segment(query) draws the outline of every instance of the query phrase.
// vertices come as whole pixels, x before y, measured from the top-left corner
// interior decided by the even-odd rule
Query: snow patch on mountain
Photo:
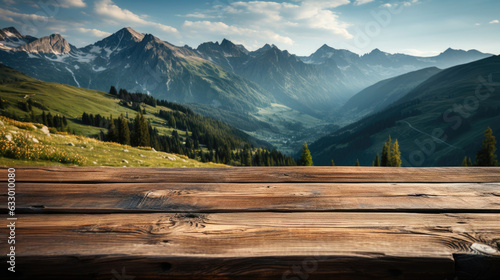
[[[14,49],[26,44],[27,43],[23,40],[16,37],[10,37],[0,43],[0,47],[4,49]]]
[[[70,72],[74,80],[78,87],[81,87],[74,74],[74,72],[67,67],[65,67],[67,71],[68,70]]]
[[[102,50],[103,49],[97,46],[92,46],[89,50],[90,53],[94,53],[98,54],[101,53]]]
[[[93,54],[89,53],[86,53],[78,51],[70,54],[72,58],[81,63],[91,63],[97,56]]]
[[[47,56],[43,56],[48,60],[54,62],[63,63],[67,63],[64,60],[68,57],[70,56],[68,55],[55,55],[51,56],[45,55]]]
[[[100,72],[106,70],[107,68],[100,66],[99,67],[95,68],[97,67],[93,67],[92,70],[96,72]]]

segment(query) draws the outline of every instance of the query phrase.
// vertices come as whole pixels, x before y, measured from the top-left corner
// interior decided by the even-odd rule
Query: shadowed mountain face
[[[331,159],[342,165],[354,165],[353,159],[359,158],[362,165],[370,165],[376,153],[381,151],[383,142],[390,135],[399,141],[404,166],[434,166],[459,165],[465,155],[475,159],[475,153],[480,147],[483,131],[489,126],[495,131],[500,131],[500,56],[494,56],[474,62],[445,69],[433,75],[415,87],[389,107],[343,128],[328,136],[322,138],[309,146],[317,164],[328,165]],[[406,77],[402,76],[381,83],[371,88],[382,88],[386,85]],[[425,78],[425,72],[420,73],[416,72],[409,75]],[[437,71],[431,69],[421,71]]]
[[[403,97],[421,83],[441,71],[435,67],[431,67],[412,72],[396,77],[381,81],[363,90],[349,99],[347,103],[339,110],[338,116],[346,122],[356,120],[364,116],[377,112],[386,108]]]

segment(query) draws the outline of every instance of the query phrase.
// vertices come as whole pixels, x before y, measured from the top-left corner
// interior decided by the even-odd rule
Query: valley
[[[103,101],[103,91],[108,91],[111,86],[187,106],[196,113],[228,124],[242,133],[254,147],[274,148],[285,154],[296,158],[304,142],[309,142],[316,165],[328,165],[332,159],[339,165],[352,165],[357,157],[363,165],[369,165],[387,136],[399,139],[403,154],[407,156],[406,163],[419,166],[454,165],[462,156],[472,156],[471,142],[477,143],[485,126],[492,126],[496,131],[496,96],[489,99],[486,109],[488,117],[479,117],[481,110],[464,119],[461,130],[451,132],[449,123],[443,120],[444,109],[467,97],[460,93],[467,88],[471,92],[472,75],[496,79],[497,66],[476,66],[485,71],[474,72],[465,80],[460,67],[482,61],[494,60],[495,56],[474,50],[467,51],[448,49],[436,56],[420,57],[403,54],[390,54],[377,49],[362,55],[343,49],[335,49],[325,44],[309,56],[298,56],[269,43],[253,52],[228,40],[202,43],[197,48],[176,46],[151,34],[143,34],[127,27],[95,43],[82,48],[75,47],[58,34],[40,38],[22,35],[14,28],[4,28],[0,34],[0,63],[27,74],[31,82],[5,87],[5,92],[15,93],[52,105],[50,109],[67,116],[71,127],[77,133],[95,136],[108,128],[82,125],[78,120],[83,112],[119,116],[123,114],[135,115],[137,110],[123,105],[119,99]],[[163,119],[157,116],[162,109],[143,104],[141,108],[146,113],[146,118],[161,135],[171,137],[174,129]],[[425,138],[437,128],[450,135],[449,139],[430,143]],[[421,152],[419,143],[427,143],[433,150],[429,153]],[[16,82],[16,78],[6,75],[3,83]],[[437,79],[443,79],[446,83],[432,84]],[[54,84],[39,84],[36,79]],[[6,100],[12,99],[12,95],[4,95]],[[468,83],[460,86],[453,81]],[[61,94],[52,95],[53,89]]]

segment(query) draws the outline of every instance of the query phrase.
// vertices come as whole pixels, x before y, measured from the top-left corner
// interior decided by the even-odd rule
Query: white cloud
[[[49,20],[49,17],[39,15],[35,14],[27,14],[15,12],[8,10],[0,8],[0,15],[14,17],[14,18],[29,19],[40,21],[44,21]]]
[[[408,0],[410,1],[399,2],[389,3],[385,3],[381,5],[380,6],[380,7],[385,8],[396,8],[401,6],[408,7],[415,4],[419,4],[420,3],[419,0]],[[366,0],[361,0],[364,1]]]
[[[243,44],[250,49],[256,49],[266,43],[273,44],[286,48],[292,45],[296,47],[300,45],[307,45],[319,38],[326,38],[330,41],[340,41],[354,37],[347,29],[350,25],[342,21],[334,9],[340,6],[350,4],[351,0],[290,0],[293,2],[285,2],[273,0],[261,1],[243,1],[239,0],[223,5],[214,5],[206,9],[190,15],[200,19],[199,21],[187,18],[182,27],[183,35],[199,42],[210,41],[216,38],[225,37],[231,41]],[[218,20],[209,20],[209,18],[218,18]]]
[[[419,2],[419,0],[413,0],[409,1],[403,2],[403,5],[406,6],[410,6],[414,4],[418,4]]]
[[[493,20],[488,23],[492,24],[496,24],[500,23],[500,21],[498,20]]]
[[[348,0],[304,0],[300,1],[301,0],[295,2],[301,2],[303,6],[304,5],[310,5],[315,6],[319,8],[334,8],[343,5],[349,4],[351,2]]]
[[[95,2],[95,5],[94,9],[95,13],[103,17],[104,20],[111,20],[116,23],[127,24],[134,23],[148,26],[152,26],[166,32],[171,33],[178,33],[177,29],[173,27],[154,22],[145,20],[144,17],[135,14],[129,10],[123,9],[118,6],[111,0],[100,0]]]
[[[66,31],[68,27],[81,26],[82,24],[81,22],[60,20],[48,15],[43,13],[29,14],[25,13],[21,13],[9,10],[0,8],[0,19],[18,24],[20,28],[18,31],[24,35],[30,35],[35,36],[41,32],[61,33]]]
[[[198,18],[203,19],[212,18],[216,18],[217,16],[210,15],[198,12],[193,12],[195,13],[192,13],[184,15],[178,15],[180,16],[192,18]]]
[[[439,54],[441,52],[437,51],[424,51],[416,49],[405,49],[404,48],[403,53],[415,56],[424,57],[434,56]]]
[[[103,31],[96,29],[78,28],[77,27],[77,31],[81,32],[82,33],[91,34],[96,37],[103,38],[101,37],[106,37],[111,35],[111,33]]]
[[[58,0],[56,1],[51,1],[50,4],[65,8],[76,7],[81,8],[86,7],[86,3],[81,0]]]
[[[67,31],[67,28],[58,26],[50,26],[45,29],[49,30],[51,32],[55,33],[60,34]]]
[[[337,14],[329,9],[343,5],[350,4],[349,0],[329,0],[325,1],[315,0],[304,0],[297,4],[259,1],[241,2],[232,3],[223,9],[225,16],[234,22],[238,22],[241,26],[252,26],[256,29],[270,30],[294,34],[300,33],[305,34],[317,33],[335,35],[348,39],[353,37],[347,30],[348,25],[340,21]]]
[[[373,0],[356,0],[355,2],[354,0],[354,5],[361,5],[369,3],[375,1]]]
[[[289,45],[293,45],[293,41],[290,37],[283,36],[269,30],[256,30],[248,28],[245,28],[228,25],[222,22],[198,21],[185,21],[182,28],[194,35],[200,34],[211,37],[224,36],[229,37],[233,40],[239,41],[243,41],[250,47],[254,48],[263,45],[264,43],[273,42]]]

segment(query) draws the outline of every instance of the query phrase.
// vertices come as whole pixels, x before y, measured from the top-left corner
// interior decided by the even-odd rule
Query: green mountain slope
[[[495,135],[500,135],[500,55],[443,70],[425,81],[389,108],[365,118],[313,143],[310,147],[315,164],[328,165],[333,158],[338,165],[354,165],[356,158],[360,159],[361,165],[370,165],[376,153],[380,151],[388,134],[399,141],[404,166],[436,166],[459,165],[464,156],[475,158],[475,153],[479,148],[484,130],[490,125]]]
[[[267,143],[256,139],[241,131],[222,122],[195,114],[188,108],[178,104],[157,100],[146,94],[121,92],[113,94],[54,83],[43,82],[29,77],[0,64],[0,80],[6,81],[0,85],[0,114],[15,120],[41,122],[50,113],[51,118],[60,118],[61,122],[68,122],[62,128],[65,132],[68,128],[76,134],[95,137],[106,140],[113,139],[108,134],[112,114],[116,130],[118,127],[117,118],[122,115],[128,124],[127,134],[130,133],[132,145],[132,138],[136,124],[134,118],[141,111],[146,120],[145,129],[149,128],[148,137],[150,145],[158,150],[187,155],[191,158],[207,162],[229,163],[237,165],[242,162],[242,157],[246,157],[260,153],[258,159],[251,164],[278,164],[293,163],[292,159],[284,156],[280,153],[267,151],[272,147]]]
[[[381,81],[361,91],[350,99],[348,101],[341,109],[338,115],[347,117],[346,121],[355,121],[367,115],[384,109],[400,99],[420,84],[429,78],[441,71],[441,70],[435,67],[432,67],[412,72],[399,76]]]
[[[31,123],[14,121],[0,116],[0,166],[10,167],[15,166],[53,166],[68,165],[91,166],[160,167],[220,167],[224,165],[209,162],[205,163],[191,159],[185,156],[155,151],[150,149],[132,147],[115,143],[99,141],[91,138],[64,133],[50,133]],[[8,141],[6,136],[13,140]]]
[[[84,125],[78,120],[84,112],[95,114],[106,114],[106,116],[112,115],[117,117],[121,114],[128,114],[133,117],[137,111],[119,105],[119,100],[109,94],[104,92],[80,88],[62,84],[43,82],[32,78],[5,66],[0,65],[0,80],[8,81],[0,84],[0,98],[6,101],[7,106],[2,111],[4,115],[28,119],[30,115],[18,106],[18,102],[28,102],[29,99],[41,105],[32,109],[37,114],[41,114],[43,111],[50,112],[54,115],[59,114],[68,118],[69,125],[77,134],[90,135],[99,133],[100,129],[96,127],[91,127]],[[161,123],[161,119],[149,116],[153,123]],[[17,76],[19,80],[12,82]]]
[[[116,118],[122,114],[127,115],[132,119],[137,113],[137,111],[127,106],[123,106],[117,97],[105,92],[75,87],[63,84],[43,82],[30,77],[23,74],[6,66],[0,65],[0,81],[5,81],[0,84],[0,96],[8,105],[2,111],[4,115],[28,119],[30,114],[17,105],[21,102],[31,102],[38,105],[32,106],[34,111],[37,115],[42,113],[42,111],[50,112],[54,115],[58,114],[67,118],[69,125],[77,134],[90,135],[99,133],[102,129],[98,127],[94,127],[82,124],[81,117],[84,112],[95,115],[99,114],[108,117],[112,115]],[[153,127],[159,129],[164,135],[171,135],[172,129],[165,127],[166,121],[155,114],[161,110],[166,111],[172,111],[171,109],[163,106],[154,107],[143,103],[142,106],[146,111],[145,117],[150,121]],[[235,129],[234,132],[240,134],[238,137],[246,137]],[[253,140],[247,136],[246,140]]]

